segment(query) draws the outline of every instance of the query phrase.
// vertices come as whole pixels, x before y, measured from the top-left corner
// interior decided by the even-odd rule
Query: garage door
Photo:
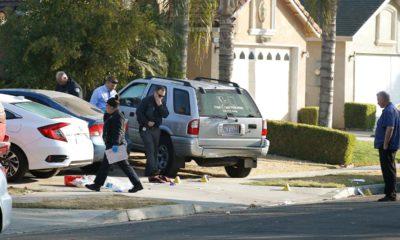
[[[290,49],[286,48],[253,48],[237,47],[234,49],[235,55],[232,77],[232,81],[236,82],[251,93],[255,99],[258,106],[264,118],[281,120],[282,119],[289,120],[289,83],[290,61]]]
[[[376,104],[376,93],[383,90],[388,92],[391,96],[392,103],[400,103],[400,56],[364,55],[356,55],[355,60],[355,102],[368,103],[372,103]]]

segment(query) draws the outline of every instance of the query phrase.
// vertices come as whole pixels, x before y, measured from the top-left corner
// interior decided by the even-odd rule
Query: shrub
[[[348,129],[356,129],[369,130],[373,129],[374,125],[375,125],[376,111],[376,106],[373,104],[351,103],[345,103],[345,128]]]
[[[288,122],[282,121],[268,121],[268,138],[271,142],[270,149],[270,153],[307,160],[320,163],[336,164],[341,165],[348,165],[352,163],[352,156],[355,143],[355,139],[354,135],[341,131],[328,128]]]
[[[319,107],[307,107],[300,109],[298,112],[298,123],[300,123],[312,125],[318,125],[318,115]]]

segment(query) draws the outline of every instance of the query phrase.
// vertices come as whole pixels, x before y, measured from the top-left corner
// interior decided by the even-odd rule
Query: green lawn
[[[379,157],[378,150],[373,148],[373,142],[363,141],[361,141],[357,140],[356,143],[353,154],[353,162],[354,166],[362,166],[375,165],[379,165]],[[399,161],[400,163],[400,153],[398,153],[396,157],[398,163]]]
[[[308,187],[331,188],[336,188],[349,187],[363,185],[378,184],[382,184],[383,182],[382,176],[380,171],[373,171],[371,172],[366,172],[346,173],[334,175],[319,176],[302,178],[282,179],[272,180],[256,181],[248,183],[245,185],[264,186],[284,186],[288,184],[292,187]],[[361,179],[365,182],[360,182],[354,181]]]

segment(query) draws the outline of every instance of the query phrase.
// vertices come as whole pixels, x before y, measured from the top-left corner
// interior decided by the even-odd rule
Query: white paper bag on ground
[[[127,149],[127,145],[125,144],[121,145],[119,145],[118,148],[117,152],[113,152],[111,148],[105,151],[107,159],[110,165],[111,164],[124,160],[127,160],[129,156],[128,157]]]

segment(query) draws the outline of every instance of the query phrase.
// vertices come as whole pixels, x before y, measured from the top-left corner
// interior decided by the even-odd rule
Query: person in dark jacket
[[[104,116],[103,139],[106,146],[106,150],[111,149],[115,152],[117,152],[120,145],[126,144],[125,139],[125,132],[124,127],[125,119],[123,115],[119,110],[119,95],[114,96],[116,97],[111,98],[107,101],[106,108],[106,112]],[[136,173],[133,169],[129,164],[127,160],[123,160],[115,163],[119,166],[128,177],[133,185],[133,188],[128,191],[133,193],[144,189]],[[105,155],[102,163],[94,181],[94,184],[86,185],[87,188],[94,191],[100,191],[100,187],[103,186],[108,174],[110,167],[107,157]]]
[[[167,107],[163,103],[163,99],[166,93],[166,88],[162,86],[157,86],[155,90],[153,95],[147,97],[142,100],[136,112],[139,125],[139,131],[145,147],[146,159],[145,176],[149,177],[149,182],[161,183],[166,181],[166,178],[164,176],[160,176],[160,170],[158,166],[158,147],[160,136],[160,131],[159,127],[162,122],[162,118],[166,118],[169,114]]]
[[[57,71],[56,78],[57,84],[55,88],[55,91],[67,93],[78,97],[83,99],[83,95],[81,86],[72,79],[69,78],[65,72],[61,71],[59,71],[58,73]]]

